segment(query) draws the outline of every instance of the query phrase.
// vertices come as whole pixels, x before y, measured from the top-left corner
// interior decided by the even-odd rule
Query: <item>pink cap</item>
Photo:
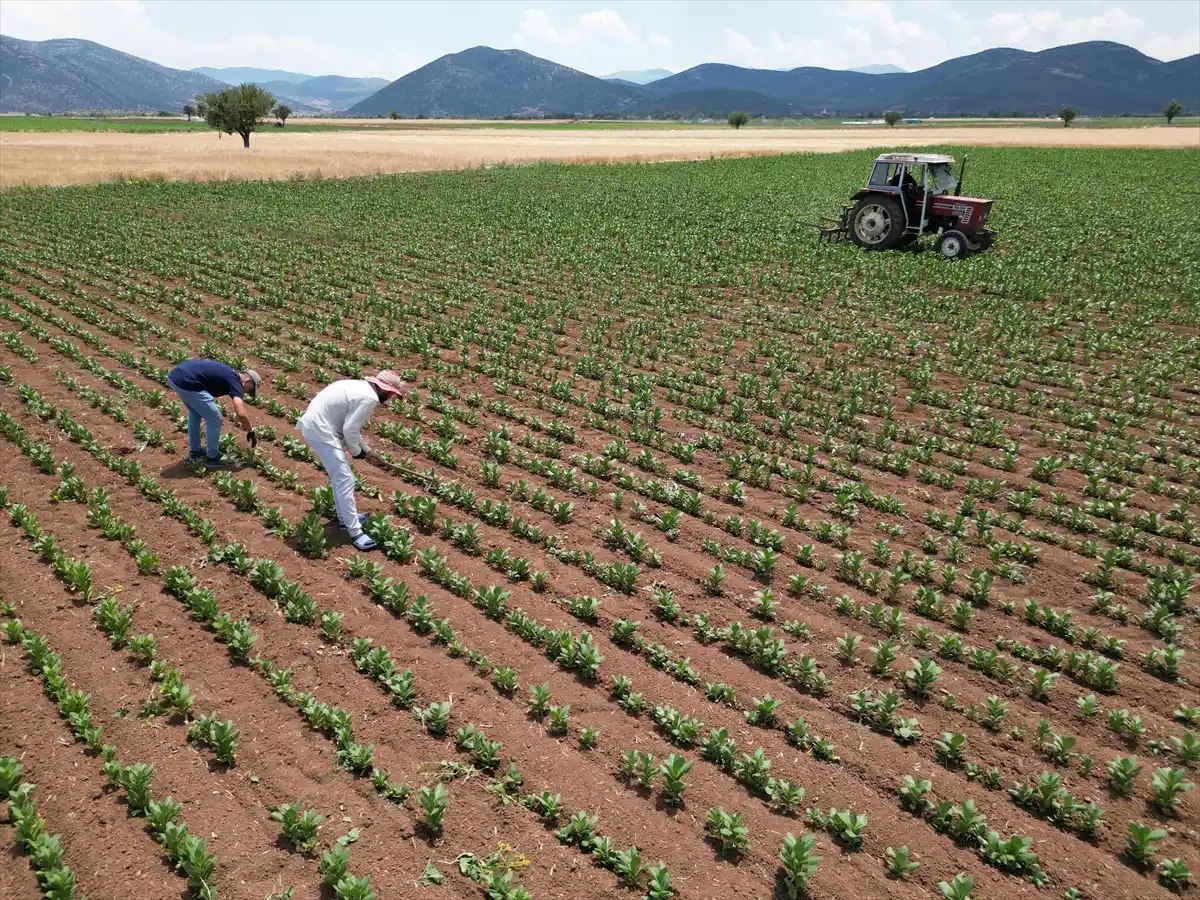
[[[399,374],[392,370],[383,370],[372,376],[368,376],[364,379],[384,392],[393,394],[397,396],[402,396],[402,390],[405,383]]]

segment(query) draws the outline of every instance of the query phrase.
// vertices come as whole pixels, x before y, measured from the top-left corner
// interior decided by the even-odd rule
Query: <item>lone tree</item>
[[[291,108],[284,104],[278,104],[273,111],[276,117],[282,126],[286,123],[286,119],[290,116],[292,112]]]
[[[747,113],[743,111],[736,111],[729,113],[728,122],[735,130],[747,124],[749,119]]]
[[[1183,107],[1177,102],[1173,100],[1163,109],[1163,114],[1166,118],[1168,126],[1170,125],[1173,119],[1183,112]]]
[[[245,149],[250,147],[250,136],[267,117],[275,105],[275,99],[272,94],[256,85],[245,83],[239,86],[229,87],[216,92],[199,95],[197,99],[201,113],[209,126],[228,134],[237,133],[242,137]]]
[[[185,104],[182,108],[184,113],[188,118],[189,123],[192,119],[192,118],[198,115],[197,108],[191,104]]]
[[[889,127],[893,127],[902,120],[903,116],[899,111],[890,110],[884,113],[884,120]]]
[[[1059,117],[1064,122],[1064,127],[1068,127],[1070,124],[1077,116],[1076,111],[1073,107],[1065,107],[1060,110]]]

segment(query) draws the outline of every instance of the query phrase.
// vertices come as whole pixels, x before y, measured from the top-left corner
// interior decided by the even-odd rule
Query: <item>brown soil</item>
[[[837,551],[817,543],[825,572],[811,572],[785,556],[773,577],[779,620],[801,618],[813,629],[811,641],[786,640],[790,652],[811,654],[833,681],[825,699],[812,698],[716,646],[698,643],[689,628],[656,621],[645,592],[622,596],[535,546],[443,503],[438,511],[457,522],[475,521],[485,547],[504,544],[551,574],[545,595],[516,584],[510,600],[548,626],[583,630],[560,602],[582,593],[603,597],[599,624],[589,628],[606,659],[602,674],[629,674],[646,697],[729,730],[744,751],[763,746],[777,775],[805,786],[811,806],[851,808],[870,817],[864,849],[850,853],[819,832],[822,870],[812,884],[812,896],[936,896],[937,882],[969,870],[984,898],[1033,897],[1036,887],[998,871],[899,808],[894,792],[902,773],[930,777],[939,799],[975,799],[997,832],[1030,835],[1056,891],[1077,885],[1096,897],[1166,897],[1164,888],[1120,859],[1125,820],[1153,821],[1146,771],[1131,798],[1108,797],[1103,764],[1129,749],[1096,720],[1076,716],[1074,697],[1092,692],[1064,677],[1046,704],[1031,702],[1020,678],[1005,686],[946,659],[938,688],[957,697],[956,708],[906,702],[904,715],[918,715],[925,737],[907,749],[853,721],[843,696],[852,690],[890,686],[858,664],[840,665],[832,643],[845,632],[863,636],[860,661],[883,634],[808,597],[790,599],[782,589],[789,575],[802,572],[868,605],[875,599],[832,578]],[[470,721],[496,739],[524,774],[526,790],[561,792],[567,810],[599,811],[601,832],[669,864],[682,897],[773,896],[777,849],[784,833],[805,831],[805,821],[776,814],[694,750],[680,751],[696,761],[681,810],[627,787],[619,777],[619,754],[636,747],[663,758],[674,749],[646,717],[628,717],[609,697],[605,685],[577,680],[470,604],[405,567],[379,558],[385,573],[427,596],[467,646],[519,671],[523,691],[507,701],[468,666],[365,598],[343,575],[347,548],[331,528],[332,553],[326,560],[305,560],[289,545],[265,534],[259,517],[235,511],[207,479],[192,478],[175,455],[136,450],[131,427],[104,416],[53,378],[53,366],[115,400],[120,394],[26,332],[42,358],[36,366],[0,349],[17,382],[30,385],[92,430],[103,445],[137,455],[145,471],[218,523],[222,541],[241,540],[253,555],[275,559],[322,606],[344,613],[347,632],[388,646],[399,668],[413,667],[422,703],[453,698],[455,728]],[[483,778],[454,783],[445,834],[432,848],[420,836],[414,802],[395,809],[334,764],[331,744],[314,734],[250,670],[230,664],[222,647],[112,545],[88,528],[82,506],[48,501],[58,477],[35,474],[28,461],[10,451],[0,463],[11,501],[29,504],[68,551],[92,563],[99,584],[122,586],[122,599],[137,601],[136,629],[155,633],[162,657],[183,668],[203,713],[213,708],[243,729],[238,765],[227,772],[209,765],[209,754],[186,743],[180,723],[146,729],[133,716],[104,722],[124,756],[155,762],[156,782],[187,803],[184,819],[213,839],[224,897],[260,897],[284,882],[315,891],[315,868],[279,847],[265,806],[301,796],[326,815],[325,840],[353,826],[363,829],[352,855],[354,871],[370,874],[381,896],[405,896],[428,858],[449,874],[455,853],[513,843],[532,860],[520,876],[535,897],[633,897],[583,855],[560,845],[527,811],[502,804],[482,790]],[[294,671],[296,687],[351,711],[359,740],[375,744],[377,762],[401,782],[424,783],[431,762],[462,758],[449,741],[431,739],[313,629],[286,623],[271,604],[227,568],[208,565],[201,575],[229,613],[249,616],[265,655]],[[1041,646],[1060,641],[997,606],[1029,595],[1077,613],[1075,621],[1130,640],[1117,696],[1101,699],[1106,708],[1132,707],[1155,733],[1179,734],[1171,710],[1191,697],[1188,684],[1166,684],[1140,669],[1135,655],[1155,643],[1140,628],[1118,625],[1089,610],[1078,553],[1038,541],[1043,554],[1031,586],[996,583],[993,605],[977,612],[963,639],[984,648],[1003,635]],[[108,715],[147,692],[148,676],[115,652],[7,525],[1,525],[0,585],[28,625],[51,635],[70,673]],[[675,543],[629,515],[635,492],[614,512],[605,483],[598,502],[575,496],[575,520],[562,528],[524,502],[513,512],[606,561],[623,558],[602,547],[596,531],[617,515],[662,553],[664,566],[641,576],[670,586],[687,612],[711,611],[715,625],[748,620],[746,596],[762,586],[732,563],[724,595],[708,597],[696,582],[714,559],[700,548],[704,538],[744,549],[750,544],[688,516]],[[1094,844],[1059,830],[936,762],[931,740],[944,730],[967,733],[969,761],[1001,769],[1006,786],[1055,768],[1032,747],[1033,728],[1042,716],[1080,739],[1078,750],[1096,757],[1092,775],[1062,769],[1072,793],[1105,806],[1108,823]],[[640,619],[645,636],[690,659],[704,680],[730,683],[744,702],[769,694],[782,699],[781,720],[803,715],[813,730],[837,744],[842,762],[830,766],[789,746],[780,731],[750,727],[741,712],[715,703],[609,640],[608,627],[619,617]],[[170,564],[194,564],[204,546],[173,519],[47,424],[30,416],[10,386],[0,390],[0,406],[93,485],[109,487],[112,507]],[[957,495],[863,467],[873,490],[904,499],[907,532],[892,547],[919,552],[925,509],[953,510]],[[703,835],[704,814],[713,805],[745,813],[753,844],[742,860],[718,859]],[[572,740],[555,739],[523,709],[524,686],[549,682],[555,702],[571,704]],[[468,482],[480,497],[505,498],[478,480],[483,435],[503,420],[481,409],[479,426],[464,426],[458,469],[438,472]],[[182,888],[114,799],[102,795],[114,828],[122,824],[145,872],[166,890]],[[1024,743],[977,727],[962,712],[992,693],[1007,698],[1013,709],[1005,723],[1027,729]],[[464,555],[436,534],[415,536],[417,548],[436,547],[475,585],[503,581],[481,559]],[[749,487],[743,506],[706,496],[706,509],[768,522],[783,494]],[[1192,796],[1159,854],[1183,855],[1195,869],[1199,812]],[[294,523],[309,510],[306,499],[272,485],[256,470],[240,469],[267,506],[279,505]],[[880,860],[886,846],[908,845],[924,864],[908,883],[886,880]],[[42,709],[38,746],[70,738],[29,676],[20,676],[29,707]],[[35,780],[58,784],[65,758],[91,761],[65,742],[59,753],[29,753]],[[361,499],[360,510],[390,512],[391,491],[420,492],[392,475],[363,469],[384,500]],[[319,471],[263,444],[266,458],[309,488],[324,483]],[[862,509],[851,546],[869,554],[875,522],[900,520]],[[579,449],[597,451],[613,437],[578,421],[579,408],[570,407]],[[713,454],[704,450],[689,467],[711,485],[728,478]],[[513,464],[505,464],[501,483],[524,478],[559,498],[565,493]],[[601,729],[600,748],[583,752],[573,738],[581,724]],[[86,893],[104,897],[111,877],[128,894],[130,862]],[[1143,579],[1123,572],[1129,606],[1140,612]],[[158,412],[128,399],[130,415],[170,430]],[[832,497],[815,489],[801,511],[815,521]],[[96,357],[146,389],[158,386],[110,357]],[[1062,487],[1077,503],[1084,486],[1076,473],[1063,472]],[[87,819],[77,837],[81,880],[87,865]],[[503,397],[521,412],[542,416],[528,390],[525,400]],[[496,400],[488,379],[457,385]],[[1027,468],[1002,475],[1014,488],[1030,484]],[[986,563],[985,551],[973,546],[961,570]],[[104,335],[110,349],[147,352],[130,342]],[[288,423],[258,410],[255,417],[289,435]],[[477,890],[455,874],[449,889],[473,897]],[[789,551],[811,539],[782,527]],[[266,384],[279,369],[256,359]],[[903,647],[896,670],[920,652]],[[669,416],[683,408],[656,397]],[[51,828],[67,831],[47,805]],[[924,621],[905,607],[909,628]],[[1144,767],[1166,764],[1145,754]],[[922,426],[916,413],[900,421]],[[377,422],[397,418],[380,409]]]
[[[502,658],[493,648],[499,651],[502,644],[507,643],[511,645],[512,639],[506,632],[481,633],[469,628],[462,628],[461,624],[464,620],[459,618],[460,609],[444,606],[443,603],[456,603],[455,599],[448,595],[438,596],[435,591],[431,591],[431,596],[438,602],[438,608],[450,612],[456,624],[460,624],[460,632],[470,645],[486,648],[495,661],[516,662],[530,683],[537,683],[544,679],[554,681],[556,674],[555,670],[547,664],[532,666],[528,658],[524,658],[518,648],[513,658]],[[802,703],[795,711],[804,713],[812,724],[822,733],[835,739],[841,747],[857,746],[861,750],[873,755],[878,752],[887,755],[896,753],[895,749],[868,732],[854,726],[838,726],[835,720],[829,720],[822,715],[822,706],[800,698]],[[737,736],[744,738],[749,736],[750,729],[739,723],[737,716],[716,715],[718,711],[711,708],[699,708],[694,701],[688,700],[686,691],[680,693],[680,685],[658,673],[650,673],[650,681],[640,675],[636,681],[640,689],[652,691],[652,696],[663,697],[682,709],[698,713],[712,724],[729,726]],[[597,718],[597,713],[602,711],[594,708],[594,704],[589,704],[586,697],[573,690],[566,694],[560,694],[561,685],[556,685],[555,696],[572,702],[572,708],[582,721],[600,724],[606,737],[606,746],[611,735],[619,747],[637,746],[644,747],[648,746],[660,756],[666,754],[667,748],[659,741],[652,740],[648,745],[642,737],[633,736],[632,741],[621,742],[619,737],[620,731],[620,714],[614,716],[610,711],[607,718]],[[792,777],[809,787],[813,803],[827,803],[827,793],[820,786],[821,780],[837,770],[821,771],[826,768],[815,764],[803,757],[797,759],[794,753],[788,753],[781,743],[776,746],[785,750],[785,757],[776,757],[776,764],[780,774]],[[868,812],[874,822],[882,823],[888,820],[895,822],[895,828],[902,828],[903,818],[898,816],[893,806],[890,812],[887,804],[881,805],[877,801],[872,802],[869,793],[863,794],[860,788],[852,803],[853,808]],[[924,848],[926,853],[944,855],[946,848],[922,847],[928,840],[919,835],[906,835],[905,840],[920,854]],[[306,588],[319,600],[324,601],[329,598],[332,603],[332,595],[337,592],[337,581],[330,582],[328,590],[317,590],[317,584],[305,581]],[[99,421],[88,421],[94,417],[81,412],[81,419],[85,420],[98,434],[111,433],[115,426]],[[490,734],[507,736],[506,747],[512,750],[515,746],[512,737],[506,732],[497,732],[495,723],[484,718],[485,726]],[[704,795],[709,792],[705,782],[698,780],[694,783],[699,808],[703,809]],[[891,778],[869,778],[876,790],[887,790]],[[736,671],[741,668],[740,664],[735,664],[733,675],[723,675],[724,679],[741,687],[742,676],[737,675]],[[61,395],[61,388],[44,382],[39,388],[49,397],[56,397],[55,388]],[[841,788],[835,788],[834,795],[840,803],[847,803],[847,798],[844,792],[847,788],[844,781]],[[1043,832],[1043,840],[1054,840],[1054,831],[1034,823],[1029,823]],[[380,639],[394,648],[398,645],[388,638],[394,635],[394,631],[380,634]],[[518,756],[518,760],[528,777],[530,763],[535,763],[539,760],[525,760]],[[870,774],[856,766],[851,769],[857,778],[865,778]],[[649,838],[635,838],[640,845],[653,846],[656,842]],[[713,666],[721,665],[719,653],[714,658],[710,649],[705,655],[711,658]],[[433,664],[435,660],[421,660],[417,667],[419,671],[424,671],[427,665]],[[971,864],[971,858],[967,856],[960,860],[959,868],[968,868]],[[793,766],[798,761],[803,768],[803,772],[790,772],[789,760]],[[302,511],[303,505],[293,501],[291,505],[296,508],[287,510],[292,514]],[[612,790],[605,791],[602,780],[594,784],[593,789],[600,791],[601,795]],[[200,483],[185,481],[179,487],[186,488],[193,484],[200,488]],[[907,766],[899,761],[893,766],[889,766],[893,772],[897,766],[903,770]],[[470,614],[470,607],[461,607],[461,615],[465,617]],[[267,620],[258,617],[255,622],[256,628],[265,624]],[[708,670],[707,662],[696,657],[697,664]],[[965,783],[962,788],[951,791],[949,795],[956,795],[966,790]],[[46,490],[54,484],[54,479],[46,478]],[[291,499],[283,495],[272,497],[272,501]],[[479,572],[475,580],[486,579],[486,572]],[[242,537],[240,528],[228,536]],[[245,539],[253,540],[253,531],[245,533]],[[468,716],[473,722],[481,720],[468,712]],[[482,692],[484,697],[491,696],[491,692],[486,689]],[[751,739],[763,740],[762,735],[756,734]],[[457,676],[460,680],[464,671],[461,666]],[[571,770],[578,779],[578,769],[572,767]],[[481,627],[487,632],[489,624],[484,622]],[[561,778],[557,781],[550,781],[557,787],[561,782]],[[1002,807],[998,812],[1012,814]],[[191,491],[187,491],[182,495],[186,500]],[[923,714],[934,711],[927,708],[922,710]],[[103,477],[102,470],[97,470],[97,476]],[[767,828],[768,833],[776,832],[774,828]],[[461,702],[460,697],[456,692],[456,701]],[[264,484],[259,489],[270,489]],[[769,871],[769,862],[763,867]],[[831,795],[828,802],[835,802]],[[448,677],[454,677],[454,673],[448,673]],[[81,470],[84,461],[80,458]],[[469,693],[478,694],[478,689]],[[913,771],[922,771],[919,766]],[[940,874],[931,872],[931,877]],[[944,777],[938,783],[944,784]],[[489,701],[489,705],[494,705],[494,701]],[[777,684],[774,689],[779,693]],[[59,400],[67,398],[58,396]],[[778,750],[772,752],[774,757]],[[475,572],[467,572],[474,576]],[[130,517],[134,522],[137,518]],[[571,690],[568,682],[567,689]],[[872,745],[868,750],[867,744]]]

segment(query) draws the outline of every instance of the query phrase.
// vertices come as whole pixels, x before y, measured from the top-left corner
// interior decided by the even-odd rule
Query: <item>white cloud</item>
[[[27,40],[43,40],[68,37],[85,39],[168,66],[185,69],[201,66],[253,66],[325,74],[339,74],[395,78],[426,61],[404,51],[340,47],[306,34],[283,32],[235,32],[216,41],[173,34],[155,25],[148,4],[140,0],[0,0],[0,23],[5,34]]]
[[[633,34],[619,14],[611,10],[598,10],[600,11],[585,13],[579,17],[580,31],[594,39],[613,40],[625,45],[636,42],[637,38]]]
[[[552,24],[547,13],[542,8],[526,9],[522,14],[514,40],[520,43],[562,43],[563,37]]]
[[[1110,40],[1141,32],[1145,28],[1142,20],[1117,7],[1097,15],[1067,18],[1055,10],[1033,10],[1024,12],[1000,13],[987,18],[983,24],[991,39],[1026,49],[1042,49],[1068,43],[1097,40]]]
[[[1021,12],[998,13],[987,18],[983,25],[989,45],[1011,46],[1034,51],[1077,42],[1104,40],[1125,43],[1159,59],[1170,60],[1200,52],[1200,29],[1186,29],[1181,33],[1156,33],[1145,20],[1119,6],[1091,15],[1065,16],[1056,10],[1040,9]]]
[[[949,56],[978,49],[979,39],[971,34],[965,18],[940,0],[921,0],[919,20],[898,15],[890,4],[881,0],[847,0],[830,9],[831,21],[821,37],[810,34],[783,34],[772,30],[756,40],[730,28],[724,29],[722,47],[725,60],[741,65],[780,69],[807,66],[844,69],[875,63],[891,63],[910,69],[924,67]]]
[[[748,37],[727,26],[723,30],[723,48],[726,61],[749,67],[759,67],[764,65],[762,50]]]
[[[837,67],[839,51],[828,42],[824,40],[796,35],[785,37],[776,32],[772,32],[767,35],[767,49],[776,66],[782,68],[793,68],[805,66]]]
[[[1005,46],[1034,51],[1077,42],[1106,40],[1129,44],[1156,58],[1168,60],[1200,52],[1200,29],[1185,29],[1173,34],[1120,6],[1085,2],[1071,5],[1064,10],[1032,8],[971,17],[972,6],[947,0],[911,0],[905,4],[876,0],[847,0],[829,8],[829,18],[819,37],[812,34],[782,34],[776,30],[758,34],[726,27],[721,34],[720,51],[722,60],[740,65],[768,68],[811,66],[844,69],[875,63],[892,63],[912,71],[990,47]]]
[[[783,69],[789,69],[801,66],[818,66],[837,67],[836,55],[826,41],[797,35],[786,36],[774,31],[769,32],[760,43],[727,26],[723,31],[723,61],[749,67]]]
[[[1200,53],[1200,33],[1185,31],[1177,34],[1150,36],[1138,42],[1138,49],[1150,56],[1163,61],[1170,61]]]
[[[155,40],[176,43],[172,35],[153,27],[146,4],[137,0],[24,0],[4,0],[0,5],[0,17],[5,34],[29,40],[41,40],[72,37],[88,39],[120,49],[130,45],[142,45]]]
[[[837,10],[845,22],[841,69],[876,63],[891,63],[910,70],[923,68],[950,57],[978,51],[982,46],[976,30],[954,4],[940,0],[929,0],[908,4],[903,14],[898,14],[890,3],[871,0],[848,0]]]
[[[670,38],[656,34],[640,34],[634,31],[619,13],[610,9],[601,9],[582,13],[573,20],[556,25],[544,9],[530,8],[523,11],[513,38],[516,45],[538,55],[546,56],[566,65],[597,74],[604,74],[612,70],[665,65],[660,53],[671,46]]]

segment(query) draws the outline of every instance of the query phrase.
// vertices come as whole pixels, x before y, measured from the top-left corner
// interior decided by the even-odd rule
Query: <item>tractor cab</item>
[[[899,154],[886,154],[876,159],[867,188],[899,189],[908,206],[912,207],[913,219],[919,218],[926,192],[932,197],[950,194],[957,190],[958,181],[953,171],[953,158],[946,156],[911,156]]]
[[[996,233],[987,224],[993,200],[960,196],[966,156],[956,176],[953,157],[937,154],[884,153],[875,160],[868,182],[850,198],[852,205],[845,206],[836,227],[823,229],[822,234],[830,238],[846,236],[863,248],[883,250],[905,246],[924,235],[937,235],[939,252],[948,258],[964,258],[968,253],[992,247]]]

